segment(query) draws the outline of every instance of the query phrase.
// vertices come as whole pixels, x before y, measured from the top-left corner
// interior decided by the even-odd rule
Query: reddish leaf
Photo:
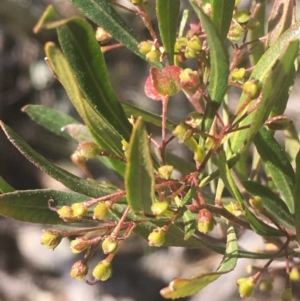
[[[150,73],[145,83],[144,91],[148,97],[154,100],[161,100],[166,97],[171,96],[177,93],[181,89],[180,84],[180,74],[182,69],[176,66],[168,66],[161,70],[151,66]]]

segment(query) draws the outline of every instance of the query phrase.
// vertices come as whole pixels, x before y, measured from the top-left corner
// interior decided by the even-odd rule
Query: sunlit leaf
[[[226,251],[224,255],[223,259],[216,272],[208,273],[203,273],[194,276],[190,278],[178,278],[173,280],[169,285],[169,286],[161,290],[160,292],[163,297],[169,299],[174,299],[189,296],[194,294],[198,292],[204,288],[209,284],[217,279],[221,276],[231,271],[235,268],[237,262],[238,254],[238,247],[236,235],[233,226],[229,226],[227,232],[227,242]]]
[[[60,224],[65,223],[55,211],[50,210],[48,203],[50,199],[54,201],[50,204],[55,208],[59,208],[65,205],[71,205],[77,202],[82,202],[88,199],[88,196],[72,192],[60,191],[44,189],[45,190],[35,190],[17,191],[0,195],[0,215],[12,218],[17,220],[35,223],[46,224]]]
[[[180,9],[180,0],[156,0],[156,10],[158,23],[160,34],[164,48],[169,60],[169,64],[172,65],[174,60],[174,46],[176,38],[177,26]]]
[[[150,214],[151,212],[151,206],[155,199],[155,191],[154,187],[155,183],[154,174],[154,170],[149,147],[149,141],[146,129],[144,124],[142,118],[138,118],[134,126],[128,149],[126,170],[125,177],[125,185],[127,194],[126,194],[128,203],[134,213],[144,212]]]

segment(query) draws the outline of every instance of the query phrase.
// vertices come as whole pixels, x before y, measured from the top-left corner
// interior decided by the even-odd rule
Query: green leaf
[[[59,41],[62,49],[69,63],[78,84],[82,92],[92,108],[101,116],[126,140],[128,140],[131,132],[131,126],[123,110],[121,105],[114,92],[110,83],[105,62],[104,57],[95,38],[94,29],[85,21],[78,18],[74,18],[57,28]]]
[[[196,219],[196,215],[194,214],[189,210],[185,210],[182,217],[184,225],[184,240],[187,240],[191,238],[195,231],[197,226]]]
[[[46,159],[40,155],[35,151],[27,144],[11,129],[6,125],[0,121],[0,124],[4,132],[12,144],[31,162],[37,167],[70,189],[76,192],[95,198],[110,194],[112,190],[87,180],[82,179],[76,176],[53,164]]]
[[[296,231],[297,241],[299,244],[300,240],[300,150],[298,147],[298,153],[296,157],[296,182],[294,188],[294,203],[295,211],[294,220]]]
[[[257,106],[253,113],[249,114],[239,125],[241,127],[250,125],[250,128],[235,132],[230,138],[230,142],[232,153],[236,153],[239,149],[242,153],[247,150],[251,144],[255,135],[269,115],[273,106],[277,101],[281,101],[278,97],[282,93],[282,89],[286,90],[288,87],[282,87],[282,83],[290,84],[290,81],[286,81],[286,77],[294,68],[294,61],[298,53],[298,41],[295,41],[300,38],[300,23],[296,23],[281,36],[264,54],[256,65],[251,75],[250,80],[256,80],[262,88],[261,95],[255,105]],[[243,105],[247,98],[246,93],[242,93],[237,110]],[[251,102],[243,111],[241,115],[245,114],[250,107],[255,104]]]
[[[0,176],[0,194],[4,193],[13,192],[15,189],[6,182],[3,177]]]
[[[35,223],[46,224],[61,224],[65,223],[55,211],[51,211],[48,204],[49,200],[53,200],[51,206],[59,208],[64,205],[71,205],[77,202],[83,202],[89,198],[85,195],[79,194],[74,192],[70,192],[51,190],[46,189],[44,190],[35,190],[17,191],[0,195],[0,215],[12,218],[17,220]]]
[[[273,134],[264,128],[261,128],[257,134],[254,139],[254,142],[257,150],[264,163],[264,164],[269,177],[270,175],[275,185],[281,193],[284,199],[287,206],[292,214],[294,213],[294,206],[293,189],[295,181],[295,174],[293,169],[285,152],[273,136]]]
[[[151,214],[151,206],[155,199],[155,185],[154,170],[150,150],[148,135],[144,124],[142,118],[138,118],[134,126],[128,149],[126,170],[125,177],[125,184],[127,200],[131,210],[135,213],[143,212]]]
[[[163,45],[168,58],[169,64],[173,66],[174,60],[174,47],[176,38],[177,26],[179,16],[180,8],[180,0],[156,0],[156,10],[159,30]]]
[[[219,33],[222,40],[225,41],[226,38],[229,30],[232,19],[234,7],[235,5],[235,0],[211,0],[211,8],[212,10],[211,19],[215,27]]]
[[[266,20],[266,3],[261,1],[260,6],[260,7],[255,17],[255,19],[259,22],[260,26],[259,26],[253,30],[249,30],[248,35],[249,41],[255,41],[253,45],[254,47],[250,55],[251,65],[254,67],[264,53],[265,51],[265,44],[257,40],[265,35],[265,26],[262,26],[265,24]]]
[[[56,28],[60,21],[60,17],[52,5],[48,5],[47,7],[40,18],[38,22],[33,29],[33,32],[36,34],[40,32],[45,29],[51,29]]]
[[[141,54],[138,48],[138,40],[135,34],[131,28],[127,25],[107,0],[70,0],[71,4],[72,3],[90,19],[94,22],[99,26],[103,28],[113,37],[130,50],[145,60],[145,56]]]
[[[216,272],[210,273],[202,273],[198,275],[194,276],[190,278],[178,278],[173,280],[169,285],[169,286],[161,290],[161,295],[165,298],[169,299],[173,299],[185,297],[190,296],[198,292],[212,282],[216,280],[221,276],[232,271],[235,267],[237,262],[238,254],[238,247],[236,235],[233,226],[229,226],[227,233],[227,242],[226,251],[224,255],[223,259]]]
[[[278,224],[288,228],[294,231],[295,230],[294,225],[294,221],[285,203],[272,191],[267,187],[264,186],[259,183],[250,181],[243,181],[242,183],[246,190],[253,196],[258,196],[261,198],[263,205],[267,212]]]
[[[77,120],[67,115],[62,113],[46,107],[42,105],[28,105],[24,107],[23,106],[22,111],[24,112],[33,120],[40,125],[46,128],[50,131],[59,136],[69,139],[71,138],[70,135],[63,131],[62,132],[62,128],[70,124],[80,124]]]
[[[198,5],[198,0],[189,0],[192,6],[201,22],[207,36],[207,40],[209,48],[210,62],[211,73],[210,76],[210,80],[208,88],[209,94],[212,101],[212,106],[208,105],[205,111],[203,125],[204,123],[204,130],[209,131],[211,125],[216,112],[221,104],[223,100],[228,88],[229,66],[229,61],[228,54],[223,41],[211,20],[203,11]]]
[[[231,194],[239,203],[251,227],[254,231],[260,235],[265,236],[281,236],[283,235],[279,230],[275,229],[264,223],[260,220],[248,209],[243,200],[241,195],[231,174],[228,166],[226,162],[226,156],[223,150],[219,152],[218,161],[220,176],[224,183],[226,188],[228,189]]]
[[[122,137],[103,116],[98,114],[89,104],[84,98],[79,88],[69,64],[60,50],[52,43],[47,43],[45,47],[46,54],[51,68],[56,77],[60,80],[71,100],[74,106],[88,127],[95,140],[101,148],[114,153],[121,157],[124,156],[121,143]],[[113,168],[122,175],[124,174],[125,167],[123,163],[110,158],[109,161]]]
[[[275,0],[271,12],[269,16],[268,24],[267,47],[269,47],[277,41],[281,34],[291,27],[292,24],[295,23],[294,13],[295,7],[295,0]]]

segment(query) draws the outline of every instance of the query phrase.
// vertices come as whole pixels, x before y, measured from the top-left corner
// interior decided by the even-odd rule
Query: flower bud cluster
[[[190,37],[181,37],[176,40],[174,49],[176,53],[180,54],[180,53],[184,54],[185,59],[194,59],[199,57],[202,51],[202,44],[200,38],[196,35],[194,35]]]

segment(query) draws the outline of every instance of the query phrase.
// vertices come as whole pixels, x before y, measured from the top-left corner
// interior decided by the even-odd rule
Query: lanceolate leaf
[[[27,144],[11,129],[6,125],[1,122],[0,124],[3,130],[10,141],[27,159],[40,169],[70,189],[74,191],[85,195],[91,197],[99,197],[110,194],[112,191],[107,188],[87,180],[82,179],[49,162],[49,161],[40,155],[36,152]]]
[[[273,136],[273,134],[266,129],[262,128],[257,134],[254,139],[254,142],[257,150],[265,165],[266,170],[268,174],[272,179],[277,188],[281,193],[289,209],[292,214],[294,213],[294,206],[293,189],[295,181],[295,174],[293,169],[285,152]]]
[[[114,153],[120,156],[124,156],[121,143],[122,137],[117,131],[103,115],[97,113],[84,98],[79,87],[68,62],[60,50],[52,43],[47,43],[45,47],[45,51],[49,61],[49,64],[56,77],[60,80],[76,109],[88,127],[94,138],[101,148]],[[115,160],[111,159],[110,162],[115,170],[122,175],[124,174],[124,164]]]
[[[30,118],[40,125],[46,128],[57,135],[61,136],[65,138],[69,139],[72,137],[62,130],[63,127],[72,124],[80,124],[77,120],[69,116],[62,113],[46,107],[41,105],[28,105],[24,107],[21,110],[30,116]]]
[[[250,225],[255,232],[263,236],[282,236],[283,234],[278,230],[271,227],[264,223],[260,220],[249,210],[245,204],[233,178],[232,177],[228,166],[226,162],[226,156],[224,151],[219,152],[218,163],[220,176],[224,183],[226,188],[228,189],[232,196],[234,196],[239,203],[247,218]]]
[[[258,26],[258,27],[254,29],[249,31],[248,34],[249,41],[256,41],[250,55],[251,65],[254,67],[264,53],[265,51],[265,46],[263,42],[257,40],[265,35],[265,30],[264,26]],[[266,16],[266,3],[261,1],[259,10],[256,15],[256,20],[261,24],[265,24]],[[255,5],[254,2],[253,5]]]
[[[55,211],[51,211],[48,204],[49,200],[53,200],[52,207],[59,208],[65,205],[72,205],[73,203],[82,202],[89,198],[85,195],[80,194],[73,192],[68,192],[44,189],[46,190],[35,190],[17,191],[0,195],[0,215],[1,215],[22,221],[44,224],[60,224],[65,223]]]
[[[94,111],[107,120],[111,125],[126,141],[130,137],[131,127],[121,106],[112,88],[109,80],[104,58],[92,28],[85,20],[75,18],[57,28],[59,40],[60,44],[73,72],[77,82],[82,92]]]
[[[173,280],[169,285],[169,286],[161,290],[162,297],[169,299],[173,299],[180,298],[192,295],[198,292],[204,288],[209,284],[217,279],[221,276],[231,271],[235,268],[238,256],[238,247],[236,235],[233,226],[229,226],[227,233],[227,242],[226,251],[224,255],[223,259],[219,267],[216,272],[208,273],[204,274],[204,273],[194,276],[190,278],[178,278]]]
[[[279,224],[284,226],[294,231],[294,221],[285,203],[272,191],[268,188],[264,186],[259,183],[250,181],[243,181],[243,185],[248,192],[253,196],[260,196],[263,206],[266,210],[269,215]]]
[[[212,15],[211,16],[212,21],[218,31],[220,35],[221,39],[225,40],[227,36],[227,34],[229,30],[232,19],[234,6],[235,4],[235,0],[211,0]]]
[[[213,108],[209,105],[207,106],[204,117],[204,130],[209,131],[211,124],[216,112],[221,104],[227,91],[228,86],[229,66],[229,60],[227,51],[224,44],[223,40],[210,19],[203,11],[198,5],[198,1],[194,0],[189,0],[193,8],[201,21],[203,27],[207,36],[207,40],[209,47],[210,61],[210,65],[211,71],[209,84],[208,89],[210,97],[212,101]]]
[[[180,0],[156,0],[156,10],[158,23],[160,34],[164,48],[169,60],[169,64],[172,65],[174,61],[174,46],[176,38],[177,26],[180,9]]]
[[[108,0],[70,0],[78,9],[82,11],[85,15],[99,26],[105,29],[113,37],[121,43],[130,50],[139,56],[144,57],[140,52],[138,48],[138,40],[135,34],[132,30],[123,20],[110,4]]]
[[[144,212],[150,214],[151,212],[151,206],[155,198],[155,187],[154,170],[151,157],[147,132],[144,124],[142,118],[138,118],[133,129],[128,148],[127,161],[125,177],[125,185],[127,194],[126,194],[128,203],[134,213],[140,213]]]
[[[294,188],[294,201],[295,213],[294,217],[295,223],[296,232],[297,240],[298,244],[300,241],[300,150],[298,147],[298,153],[296,157],[296,182]]]

